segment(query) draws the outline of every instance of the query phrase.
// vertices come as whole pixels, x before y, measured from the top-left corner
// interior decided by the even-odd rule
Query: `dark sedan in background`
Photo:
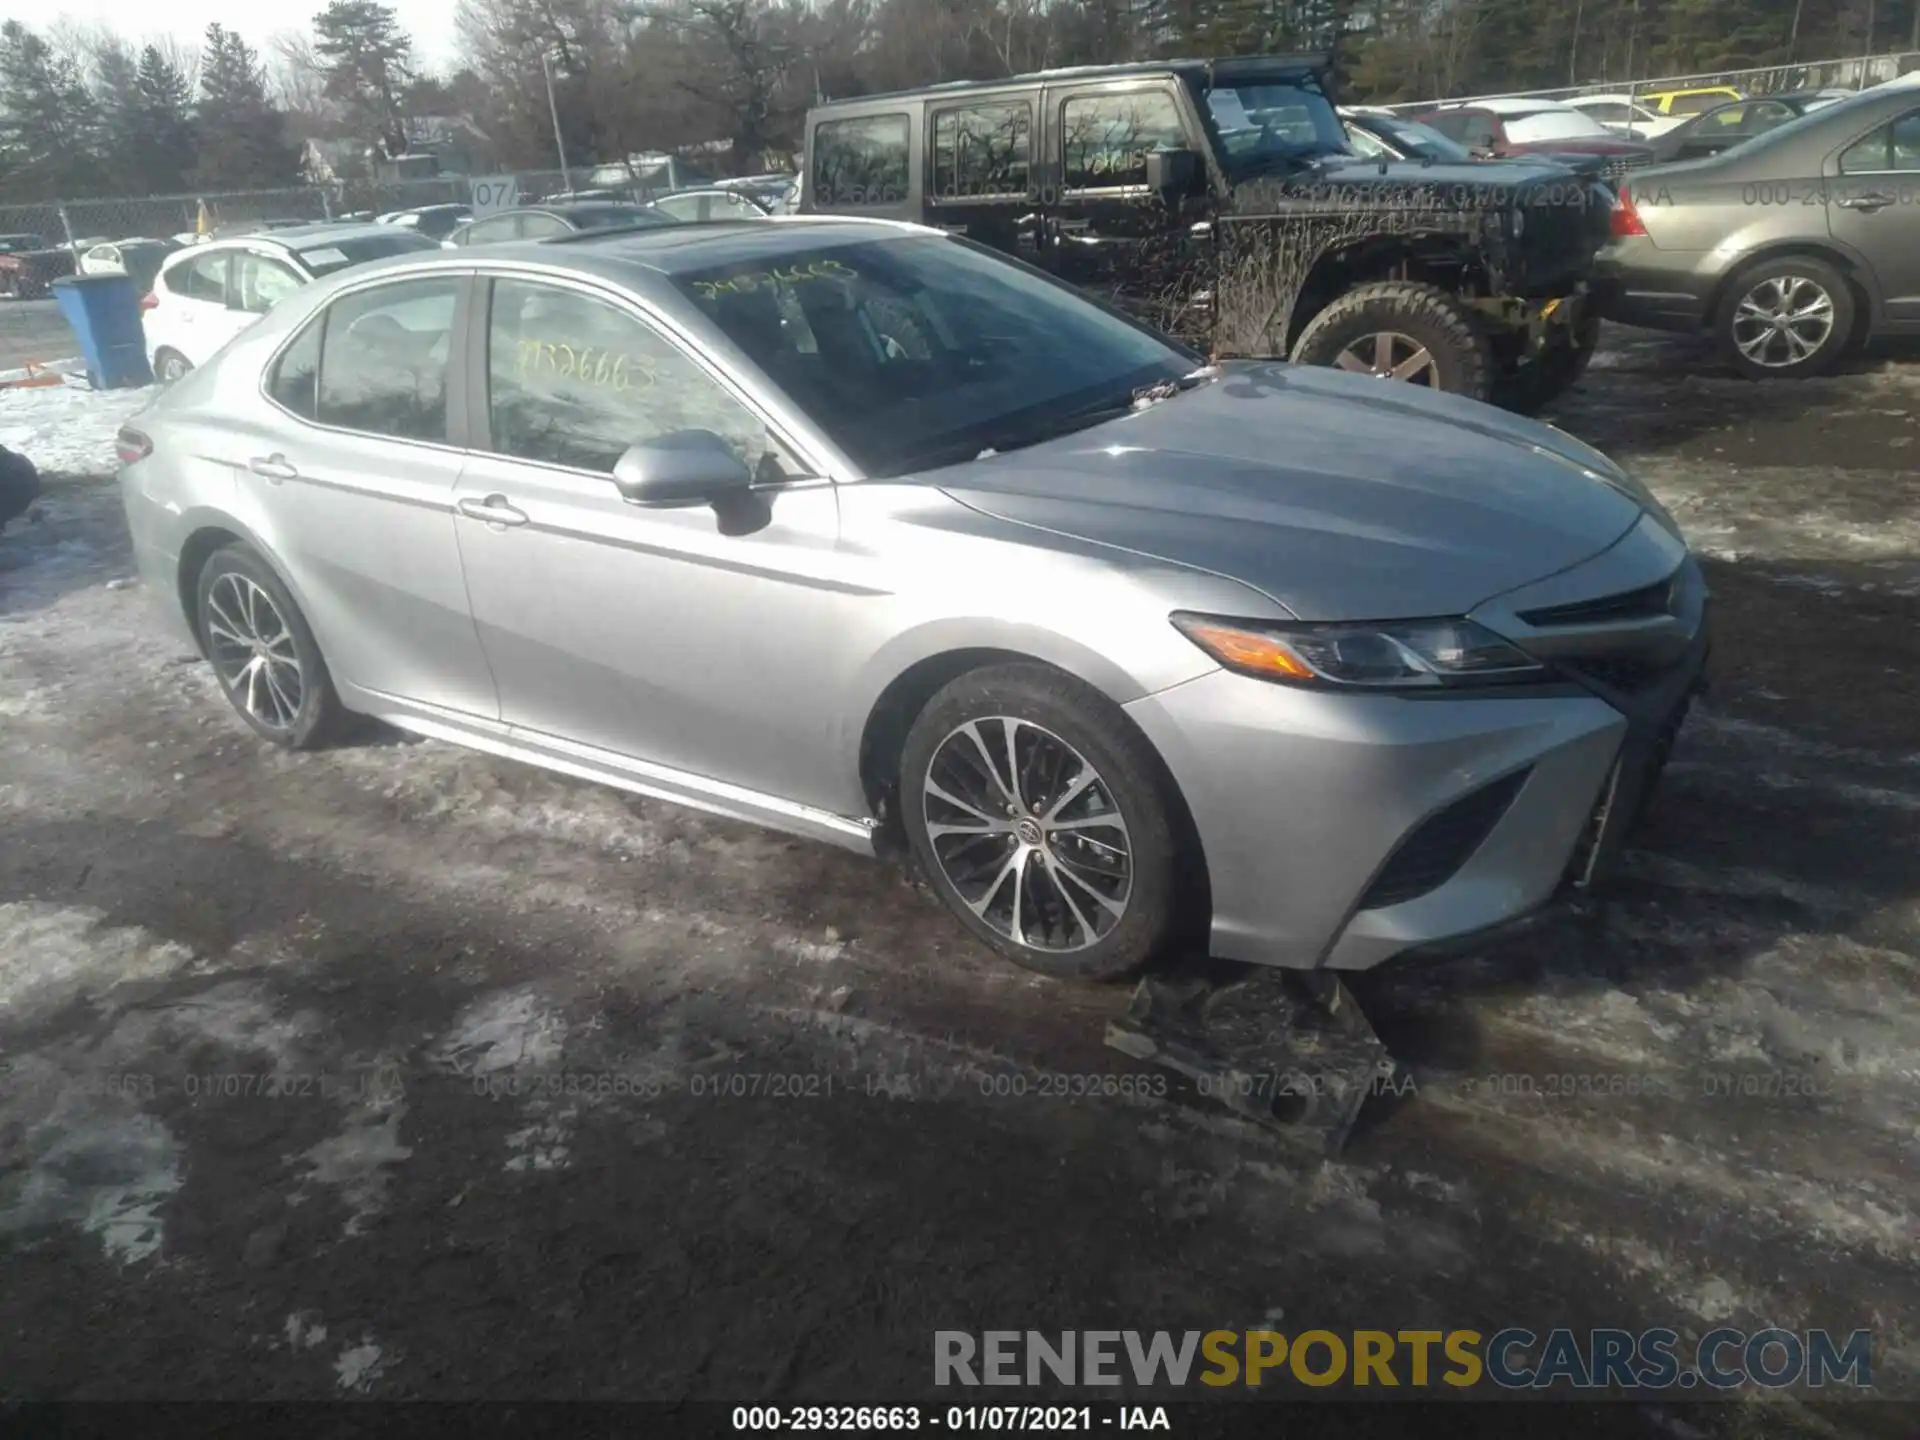
[[[1711,330],[1728,362],[1747,376],[1804,376],[1825,371],[1856,341],[1879,335],[1920,333],[1920,86],[1880,87],[1806,113],[1712,158],[1645,168],[1623,189],[1613,217],[1614,239],[1597,260],[1605,315],[1616,322],[1668,330]]]
[[[1838,102],[1854,92],[1830,90],[1806,90],[1742,99],[1715,106],[1651,140],[1655,163],[1704,158],[1724,151],[1745,140],[1779,127],[1803,114]]]

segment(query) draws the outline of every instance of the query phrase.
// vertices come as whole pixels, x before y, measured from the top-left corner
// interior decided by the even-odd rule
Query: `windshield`
[[[1470,161],[1473,157],[1469,150],[1444,134],[1423,123],[1398,118],[1372,117],[1369,123],[1390,138],[1401,151],[1419,158],[1441,161]]]
[[[440,249],[438,243],[424,235],[404,230],[395,230],[389,234],[344,237],[337,240],[314,243],[296,252],[302,264],[315,277],[327,275],[352,266],[404,253]]]
[[[1232,86],[1215,86],[1203,92],[1220,138],[1222,162],[1230,177],[1280,162],[1341,153],[1347,149],[1347,132],[1332,103],[1309,78],[1301,77],[1243,82]]]
[[[1137,388],[1180,379],[1202,362],[1155,335],[1088,302],[1063,285],[963,241],[926,237],[823,246],[674,276],[675,284],[836,444],[869,475],[884,477],[970,460],[987,450],[1009,449],[1090,425],[1129,408]]]
[[[1582,112],[1569,107],[1563,110],[1544,110],[1504,116],[1504,127],[1509,141],[1522,144],[1564,139],[1612,135],[1603,124]]]

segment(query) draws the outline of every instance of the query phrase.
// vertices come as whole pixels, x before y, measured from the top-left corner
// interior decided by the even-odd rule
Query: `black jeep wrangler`
[[[1529,411],[1553,398],[1580,376],[1597,340],[1599,319],[1587,292],[1591,260],[1608,236],[1614,194],[1601,182],[1550,162],[1365,161],[1353,154],[1332,94],[1330,56],[1317,54],[1077,68],[822,104],[808,114],[801,211],[908,219],[955,231],[1024,259],[1117,304],[1218,359],[1283,357],[1392,377]]]

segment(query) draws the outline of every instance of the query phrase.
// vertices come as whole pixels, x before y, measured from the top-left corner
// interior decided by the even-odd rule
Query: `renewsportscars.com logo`
[[[1825,1330],[1715,1328],[1690,1345],[1677,1330],[1555,1329],[1542,1334],[1515,1326],[1486,1336],[1474,1330],[1310,1330],[1291,1336],[1273,1331],[1036,1331],[935,1332],[933,1377],[937,1386],[1138,1385],[1230,1387],[1275,1384],[1399,1388],[1492,1386],[1510,1390],[1645,1390],[1871,1386],[1870,1331],[1856,1330],[1839,1339]]]

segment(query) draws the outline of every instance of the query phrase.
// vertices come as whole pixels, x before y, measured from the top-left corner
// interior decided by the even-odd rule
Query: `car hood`
[[[1551,427],[1420,387],[1316,367],[1252,362],[1223,366],[1219,379],[1106,424],[927,476],[954,499],[987,514],[1239,580],[1308,621],[1463,615],[1483,600],[1587,560],[1615,543],[1644,513],[1634,483],[1601,455]]]

